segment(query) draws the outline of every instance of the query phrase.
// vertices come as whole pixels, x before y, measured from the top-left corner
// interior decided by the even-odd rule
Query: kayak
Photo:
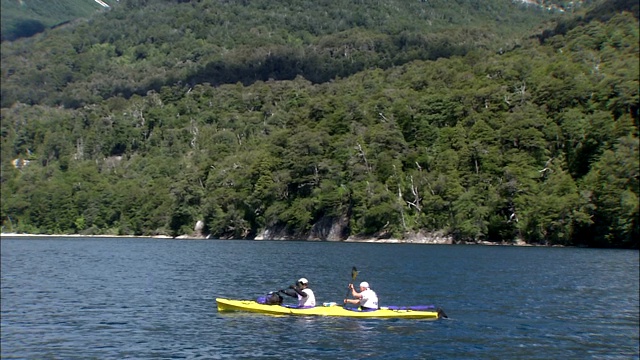
[[[434,320],[447,317],[441,309],[437,309],[432,306],[413,306],[402,307],[396,306],[382,307],[376,310],[360,310],[357,308],[346,308],[335,303],[325,303],[320,306],[305,308],[298,308],[294,306],[261,304],[252,300],[237,300],[222,298],[216,298],[217,307],[219,312],[232,311],[241,311],[275,315],[323,316],[349,317],[362,318],[395,318],[428,319]]]

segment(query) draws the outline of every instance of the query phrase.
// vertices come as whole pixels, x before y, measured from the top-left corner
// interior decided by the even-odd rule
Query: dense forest
[[[457,241],[638,248],[640,243],[639,112],[639,34],[637,1],[612,0],[588,3],[580,11],[559,13],[506,1],[340,1],[186,1],[128,0],[103,13],[43,32],[31,38],[2,42],[1,125],[2,228],[4,232],[192,236],[197,222],[203,225],[196,232],[216,238],[269,238],[343,240],[349,237],[408,238],[418,235],[443,234]]]

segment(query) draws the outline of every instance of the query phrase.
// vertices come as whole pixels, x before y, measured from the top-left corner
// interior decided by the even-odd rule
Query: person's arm
[[[298,295],[302,297],[307,297],[307,294],[303,292],[297,287],[295,285],[291,285],[289,288],[296,292],[297,294]]]
[[[297,293],[292,289],[283,289],[278,291],[288,296],[293,297],[297,297]]]
[[[357,292],[354,287],[353,284],[349,284],[349,288],[350,288],[352,292],[352,296],[357,299],[360,299],[362,297],[361,293]]]
[[[359,300],[357,299],[344,299],[344,303],[347,304],[347,303],[350,304],[359,304]]]
[[[349,289],[351,290],[352,296],[356,299],[344,299],[344,304],[359,304],[360,302],[359,298],[361,297],[361,294],[356,291],[353,285],[354,284],[349,284]]]

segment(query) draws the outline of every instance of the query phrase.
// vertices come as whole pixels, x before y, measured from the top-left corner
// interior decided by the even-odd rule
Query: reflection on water
[[[185,241],[142,239],[9,239],[2,237],[1,358],[63,358],[67,359],[106,358],[196,358],[219,359],[294,358],[333,359],[465,359],[638,358],[638,252],[609,250],[426,245],[248,241]],[[255,299],[269,291],[285,288],[301,277],[308,278],[319,302],[343,301],[353,265],[360,271],[357,281],[367,280],[381,297],[381,305],[435,305],[443,307],[450,318],[437,321],[275,316],[246,313],[217,313],[215,297]]]

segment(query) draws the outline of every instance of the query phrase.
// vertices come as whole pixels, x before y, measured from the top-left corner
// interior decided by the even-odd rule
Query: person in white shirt
[[[315,307],[316,303],[314,292],[308,287],[309,281],[305,278],[300,278],[296,284],[297,285],[292,285],[288,288],[292,290],[296,293],[292,293],[288,291],[280,290],[285,294],[293,297],[297,296],[298,300],[298,308],[302,308]]]
[[[355,304],[359,304],[361,310],[377,310],[379,307],[377,294],[371,289],[368,282],[365,281],[360,283],[360,292],[357,292],[354,287],[353,284],[349,284],[349,288],[352,292],[352,296],[356,299],[344,299],[344,303]]]

